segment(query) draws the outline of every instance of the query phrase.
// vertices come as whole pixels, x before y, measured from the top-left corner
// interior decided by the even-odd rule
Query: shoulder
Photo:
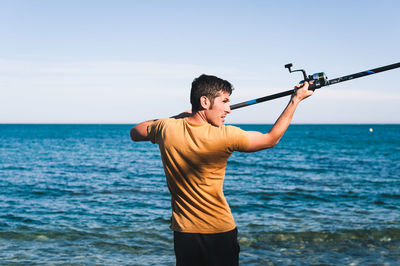
[[[243,135],[241,134],[246,134],[246,131],[242,129],[239,127],[231,125],[223,125],[222,128],[223,126],[222,130],[228,134],[234,134],[234,135],[238,134]]]
[[[153,143],[157,143],[160,138],[162,138],[163,135],[165,135],[165,131],[169,126],[169,125],[174,119],[167,118],[163,118],[155,121],[147,127],[147,133],[149,140]]]
[[[249,144],[249,137],[246,131],[237,126],[227,125],[228,126],[224,126],[224,128],[226,139],[228,145],[232,151],[245,151],[247,148]]]
[[[207,123],[206,127],[205,125],[203,129],[211,132],[214,134],[220,135],[224,137],[231,137],[233,136],[246,134],[246,131],[245,131],[239,127],[231,125],[224,125],[217,127]]]
[[[162,127],[166,125],[170,124],[176,119],[170,118],[161,118],[163,119],[159,119],[153,122],[154,123],[150,126],[155,128],[159,127]]]
[[[148,127],[148,131],[149,133],[153,131],[155,132],[159,132],[164,131],[168,129],[173,129],[183,125],[183,119],[169,118],[164,118],[156,121]]]

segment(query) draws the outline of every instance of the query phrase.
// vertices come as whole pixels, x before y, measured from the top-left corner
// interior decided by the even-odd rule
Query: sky
[[[215,75],[231,82],[235,88],[231,97],[232,104],[253,99],[293,88],[303,78],[298,72],[290,74],[283,65],[293,62],[293,68],[304,68],[308,74],[324,72],[330,79],[390,64],[400,62],[400,0],[364,1],[234,1],[133,1],[70,0],[66,1],[42,0],[0,0],[0,123],[114,123],[133,124],[146,120],[172,116],[191,108],[189,99],[191,82],[201,74]],[[293,119],[293,123],[400,123],[400,68],[322,88],[311,97],[300,103]],[[287,97],[231,111],[226,123],[274,123],[288,102]]]

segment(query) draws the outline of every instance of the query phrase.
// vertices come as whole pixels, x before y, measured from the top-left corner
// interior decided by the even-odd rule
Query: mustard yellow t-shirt
[[[220,233],[235,229],[235,223],[228,204],[223,193],[223,183],[227,161],[233,151],[243,151],[249,146],[249,139],[245,131],[237,127],[224,125],[219,127],[215,127],[208,123],[198,124],[192,124],[186,119],[175,119],[169,118],[156,121],[147,129],[151,142],[159,145],[168,186],[171,196],[172,215],[170,228],[174,231],[192,233]]]

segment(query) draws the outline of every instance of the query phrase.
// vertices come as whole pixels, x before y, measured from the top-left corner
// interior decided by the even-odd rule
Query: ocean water
[[[172,234],[169,229],[170,199],[157,146],[150,143],[132,143],[129,137],[130,125],[0,125],[0,265],[175,265]],[[240,265],[400,265],[400,125],[292,125],[276,148],[255,153],[234,153],[228,161],[224,190],[239,230]],[[268,131],[271,125],[238,125],[245,130]]]

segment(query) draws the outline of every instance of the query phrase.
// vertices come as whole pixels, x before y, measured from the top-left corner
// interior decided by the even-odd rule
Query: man
[[[224,125],[225,117],[231,112],[229,102],[233,87],[229,82],[213,76],[202,75],[193,81],[190,98],[193,110],[171,118],[143,122],[135,126],[130,133],[133,141],[150,141],[159,145],[168,187],[171,194],[172,215],[170,228],[174,231],[174,246],[177,265],[238,265],[240,247],[237,241],[237,229],[228,204],[223,193],[223,183],[227,161],[233,151],[252,152],[274,147],[279,141],[288,127],[297,106],[300,101],[312,95],[313,92],[308,90],[309,84],[297,85],[287,106],[269,132],[265,134],[253,131],[245,131],[237,127]]]

